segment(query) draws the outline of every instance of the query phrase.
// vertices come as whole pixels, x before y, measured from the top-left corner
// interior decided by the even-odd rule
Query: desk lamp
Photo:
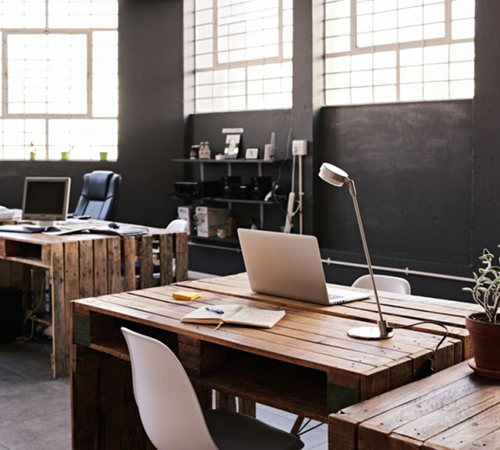
[[[372,283],[377,305],[379,317],[378,323],[378,327],[362,327],[352,328],[348,330],[348,335],[355,338],[376,340],[381,339],[388,339],[393,337],[393,331],[387,327],[387,324],[383,317],[373,272],[371,262],[357,200],[357,195],[355,185],[353,180],[349,178],[347,173],[338,167],[328,163],[323,163],[319,172],[319,177],[326,182],[336,187],[342,187],[344,183],[347,183],[353,201],[366,259]]]

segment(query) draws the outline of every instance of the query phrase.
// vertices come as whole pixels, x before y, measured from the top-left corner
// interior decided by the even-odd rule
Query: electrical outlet
[[[305,140],[293,140],[292,143],[292,154],[298,156],[303,156],[307,155],[307,141]]]

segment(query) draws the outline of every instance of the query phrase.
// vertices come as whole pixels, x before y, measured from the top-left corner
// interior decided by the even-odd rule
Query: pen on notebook
[[[207,306],[204,308],[208,311],[209,311],[219,314],[224,314],[224,311],[220,309],[212,307]]]

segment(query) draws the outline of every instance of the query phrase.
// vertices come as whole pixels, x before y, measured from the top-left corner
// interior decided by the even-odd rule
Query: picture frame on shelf
[[[255,160],[259,159],[259,148],[247,148],[245,154],[245,159],[250,160]]]
[[[224,152],[226,159],[234,159],[238,158],[239,147],[241,140],[241,134],[227,134],[226,137],[226,142],[225,140],[226,146]]]

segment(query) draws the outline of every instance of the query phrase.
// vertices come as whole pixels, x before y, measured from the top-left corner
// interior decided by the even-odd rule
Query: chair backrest
[[[374,275],[377,290],[396,293],[409,295],[411,292],[411,286],[409,282],[405,279],[398,277],[389,276],[381,275]],[[356,280],[352,285],[352,287],[371,289],[373,289],[373,285],[371,280],[370,275],[364,275]]]
[[[124,328],[121,328],[126,340],[130,355],[132,370],[134,394],[144,428],[150,440],[158,450],[174,449],[179,450],[218,450],[210,434],[193,387],[183,367],[175,355],[169,348],[159,341]]]
[[[122,178],[121,175],[108,171],[102,171],[98,170],[84,175],[83,182],[82,192],[75,211],[75,215],[90,215],[93,219],[104,220],[114,220],[120,194]]]
[[[187,232],[188,230],[188,222],[185,220],[181,219],[177,219],[172,221],[171,221],[167,227],[166,226],[166,231],[169,232],[173,233],[180,232]]]

